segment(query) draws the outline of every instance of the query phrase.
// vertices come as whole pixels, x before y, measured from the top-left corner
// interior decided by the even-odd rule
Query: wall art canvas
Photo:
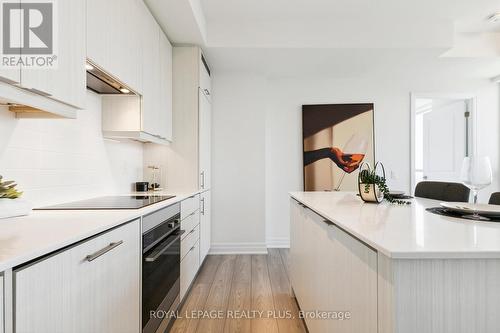
[[[334,190],[349,191],[357,191],[357,171],[362,162],[369,162],[373,167],[374,161],[374,106],[371,102],[362,104],[337,104],[303,105],[302,110],[303,138],[304,191],[330,191]]]

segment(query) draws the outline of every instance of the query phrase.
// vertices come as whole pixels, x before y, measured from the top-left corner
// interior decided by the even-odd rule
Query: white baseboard
[[[209,254],[267,254],[267,248],[265,243],[212,243],[210,249]]]
[[[290,239],[287,237],[274,237],[272,238],[268,238],[267,241],[267,247],[270,248],[289,248],[290,246]]]

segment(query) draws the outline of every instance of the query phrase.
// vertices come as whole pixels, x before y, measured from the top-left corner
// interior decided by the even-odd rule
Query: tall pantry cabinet
[[[212,96],[210,70],[200,48],[195,46],[173,47],[173,111],[172,120],[173,126],[172,141],[170,145],[166,147],[151,145],[146,145],[144,156],[146,179],[150,178],[147,166],[154,165],[162,168],[162,179],[161,184],[164,189],[173,193],[200,191],[200,263],[202,263],[210,248],[211,221],[210,217],[211,163],[211,130]]]

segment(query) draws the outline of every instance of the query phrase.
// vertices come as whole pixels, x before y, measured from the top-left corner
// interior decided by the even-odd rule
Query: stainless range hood
[[[89,60],[87,60],[86,67],[87,72],[86,75],[87,84],[87,88],[99,94],[110,95],[137,95],[131,89],[117,79],[111,75],[107,73]]]

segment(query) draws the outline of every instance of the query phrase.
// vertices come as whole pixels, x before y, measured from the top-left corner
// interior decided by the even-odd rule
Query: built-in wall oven
[[[169,317],[167,311],[175,311],[179,303],[180,281],[180,240],[182,231],[180,229],[180,204],[176,204],[144,217],[143,218],[143,236],[142,285],[142,324],[144,333],[151,333],[156,332],[162,321]]]

